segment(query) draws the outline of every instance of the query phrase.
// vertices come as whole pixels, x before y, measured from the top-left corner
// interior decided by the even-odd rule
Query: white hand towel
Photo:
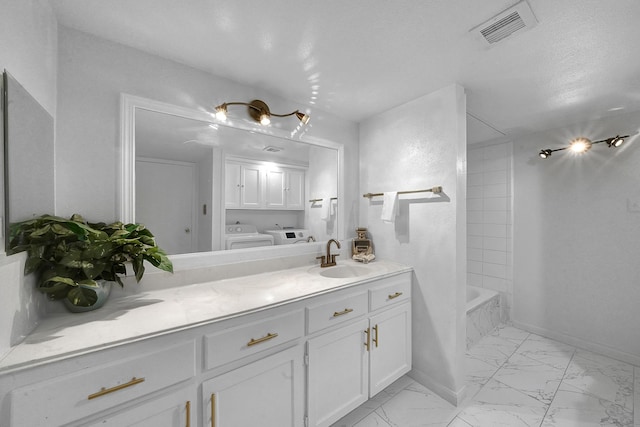
[[[397,192],[385,192],[383,196],[383,204],[381,218],[383,222],[388,223],[394,223],[396,217],[398,212],[398,196]]]
[[[321,220],[326,222],[330,221],[332,212],[331,211],[331,199],[329,198],[323,198],[322,201],[321,216]]]

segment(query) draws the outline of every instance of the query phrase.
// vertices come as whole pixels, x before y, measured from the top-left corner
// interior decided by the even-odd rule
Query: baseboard
[[[451,404],[457,406],[462,402],[466,396],[467,387],[466,384],[457,391],[451,390],[450,388],[446,387],[434,380],[428,375],[416,369],[412,369],[407,375],[414,380],[430,390]]]
[[[541,336],[559,341],[569,345],[603,355],[617,360],[637,366],[640,366],[640,355],[636,355],[625,352],[619,351],[603,345],[582,339],[566,334],[531,325],[511,319],[511,323],[516,327]]]

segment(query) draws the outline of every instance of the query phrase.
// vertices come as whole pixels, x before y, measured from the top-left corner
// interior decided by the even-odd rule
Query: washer
[[[264,233],[271,235],[274,239],[274,244],[277,245],[293,244],[296,243],[307,242],[310,235],[309,230],[305,229],[280,229],[278,230],[265,230]]]
[[[270,246],[274,245],[274,237],[271,235],[258,233],[255,225],[247,224],[233,224],[231,225],[227,225],[225,231],[225,249],[238,249],[254,247]]]

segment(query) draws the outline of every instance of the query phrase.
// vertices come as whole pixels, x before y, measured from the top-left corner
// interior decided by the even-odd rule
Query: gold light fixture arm
[[[297,110],[287,114],[276,114],[271,112],[269,107],[264,101],[256,99],[248,103],[244,102],[225,102],[215,107],[216,117],[220,120],[225,120],[227,113],[227,107],[231,105],[240,105],[247,106],[247,111],[250,117],[256,121],[264,125],[269,125],[271,116],[278,117],[286,117],[295,115],[302,124],[306,124],[310,121],[310,116]]]

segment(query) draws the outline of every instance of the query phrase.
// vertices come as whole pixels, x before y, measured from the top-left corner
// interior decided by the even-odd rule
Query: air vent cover
[[[490,46],[510,36],[515,33],[521,33],[535,26],[537,21],[530,7],[526,1],[522,1],[512,7],[505,10],[487,21],[469,31],[476,39],[485,46]]]
[[[283,149],[283,148],[275,146],[265,146],[263,149],[263,151],[268,152],[273,152],[273,153],[282,151]]]

